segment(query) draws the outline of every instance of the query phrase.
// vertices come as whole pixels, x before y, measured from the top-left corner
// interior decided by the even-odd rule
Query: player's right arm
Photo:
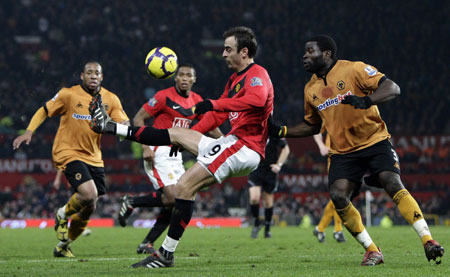
[[[27,128],[26,129],[25,133],[17,137],[13,142],[13,148],[14,150],[20,147],[20,146],[24,141],[27,146],[31,142],[32,136],[34,131],[44,122],[47,117],[47,113],[44,108],[43,106],[36,111],[31,120]]]
[[[145,125],[145,121],[151,118],[152,117],[142,106],[139,111],[136,114],[133,119],[133,125],[136,126],[143,126]],[[155,155],[154,151],[151,150],[149,146],[142,144],[143,154],[142,152],[143,158],[143,159],[151,163],[152,163]]]
[[[314,135],[320,132],[322,124],[322,120],[316,109],[313,105],[309,103],[308,96],[308,83],[305,87],[304,98],[304,105],[305,113],[303,122],[293,127],[281,126],[274,124],[271,116],[268,120],[269,134],[272,137],[304,137]]]

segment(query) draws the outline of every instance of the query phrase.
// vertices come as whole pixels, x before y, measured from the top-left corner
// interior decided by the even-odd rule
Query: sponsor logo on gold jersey
[[[332,106],[338,105],[345,97],[352,94],[352,93],[353,92],[349,91],[344,94],[339,94],[335,97],[326,99],[323,103],[317,106],[318,111],[322,111]]]

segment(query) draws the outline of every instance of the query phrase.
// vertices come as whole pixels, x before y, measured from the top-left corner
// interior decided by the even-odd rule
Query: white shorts
[[[205,136],[202,137],[198,145],[199,152],[197,158],[198,162],[220,183],[230,177],[246,176],[256,169],[258,167],[261,157],[257,152],[244,145],[243,142],[233,135],[226,136],[216,139]]]
[[[181,176],[184,174],[185,170],[183,164],[182,157],[181,153],[178,153],[177,157],[170,157],[169,155],[171,147],[167,146],[149,146],[155,153],[154,161],[151,167],[150,163],[144,160],[144,168],[151,182],[156,190],[160,189],[166,186],[175,185]]]

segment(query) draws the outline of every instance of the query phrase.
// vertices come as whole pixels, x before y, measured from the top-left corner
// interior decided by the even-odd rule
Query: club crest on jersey
[[[258,77],[253,77],[251,80],[250,86],[252,87],[259,86],[263,86],[262,80]]]
[[[157,103],[158,101],[153,97],[149,99],[148,104],[150,107],[154,107]]]
[[[369,76],[375,76],[377,72],[375,69],[373,69],[370,65],[366,67],[365,67],[364,71],[365,70]]]
[[[339,94],[335,97],[326,99],[323,103],[315,107],[318,109],[318,111],[322,111],[332,106],[338,105],[345,97],[352,94],[351,91],[349,91],[344,94]]]
[[[109,104],[106,103],[104,104],[103,105],[105,109],[105,110],[109,110]]]
[[[238,112],[230,112],[229,115],[229,121],[230,121],[234,120],[238,118],[239,114]]]
[[[171,126],[176,127],[185,128],[189,128],[192,121],[192,120],[186,118],[176,117],[175,117],[173,121],[173,125]]]
[[[345,87],[345,82],[341,80],[342,81],[340,81],[337,83],[337,87],[339,90],[343,90]]]

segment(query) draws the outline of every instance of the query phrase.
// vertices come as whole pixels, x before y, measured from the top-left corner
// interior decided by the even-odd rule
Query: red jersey
[[[265,156],[265,148],[268,135],[267,120],[273,109],[273,103],[274,95],[273,86],[267,71],[259,65],[255,64],[251,64],[244,70],[238,73],[234,73],[230,78],[221,97],[217,100],[211,100],[214,111],[206,113],[203,119],[196,125],[192,129],[205,133],[219,126],[228,118],[232,128],[229,133],[238,137],[249,148],[259,153],[263,159]]]
[[[188,97],[184,97],[177,92],[175,87],[171,87],[157,92],[154,97],[142,106],[146,111],[148,113],[154,117],[153,128],[166,129],[173,127],[189,128],[192,121],[196,116],[192,111],[192,107],[203,100],[201,96],[191,90]]]

